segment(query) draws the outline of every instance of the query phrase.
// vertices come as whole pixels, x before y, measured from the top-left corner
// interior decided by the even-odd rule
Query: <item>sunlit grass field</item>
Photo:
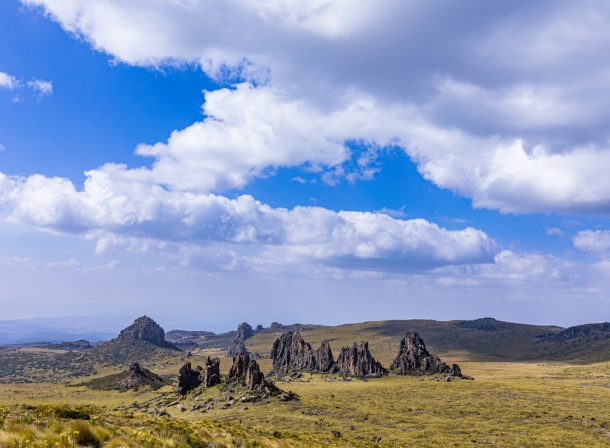
[[[272,398],[270,402],[235,404],[227,409],[189,410],[192,404],[218,393],[214,389],[197,396],[189,396],[179,404],[166,407],[170,416],[158,417],[141,405],[164,394],[174,396],[173,386],[167,386],[159,391],[124,392],[93,391],[81,386],[61,384],[0,385],[1,426],[0,447],[64,447],[87,446],[78,444],[82,433],[91,439],[88,446],[111,447],[351,446],[426,446],[553,447],[610,447],[610,363],[584,365],[526,363],[464,362],[461,369],[476,380],[437,381],[431,378],[401,377],[389,376],[381,379],[343,381],[339,378],[316,375],[278,384],[282,389],[295,391],[300,397],[300,401],[282,402]],[[72,409],[84,406],[90,416],[89,420],[70,419],[60,410],[66,406]],[[80,431],[78,437],[69,431]]]

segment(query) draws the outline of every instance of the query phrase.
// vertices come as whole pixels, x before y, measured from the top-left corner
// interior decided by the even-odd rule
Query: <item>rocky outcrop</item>
[[[354,343],[353,347],[343,347],[337,359],[337,364],[338,372],[344,376],[365,377],[376,377],[386,374],[387,370],[376,360],[372,356],[368,347],[368,342],[363,342],[359,344]]]
[[[289,331],[276,340],[272,348],[271,355],[273,363],[273,372],[278,375],[285,375],[307,371],[316,371],[316,362],[314,356],[314,352],[310,344],[305,342],[299,332]]]
[[[246,322],[244,322],[239,325],[237,329],[236,336],[244,340],[248,339],[254,335],[254,331],[252,327]]]
[[[221,383],[220,362],[219,358],[211,358],[208,356],[203,368],[200,365],[193,369],[190,362],[186,362],[179,371],[178,384],[178,389],[180,394],[184,395],[188,392],[202,385],[206,387],[211,387]]]
[[[324,340],[319,347],[314,353],[315,367],[317,372],[322,373],[332,373],[336,370],[336,366],[330,346],[329,341]]]
[[[228,347],[228,352],[229,356],[233,357],[239,354],[246,354],[247,350],[245,344],[246,339],[250,338],[255,334],[251,326],[247,323],[243,321],[238,327],[234,337]]]
[[[203,370],[203,384],[207,387],[211,387],[220,384],[221,380],[220,367],[220,362],[219,358],[213,358],[207,357]]]
[[[92,380],[84,384],[92,389],[111,390],[118,390],[123,391],[133,389],[138,389],[144,387],[149,387],[153,389],[157,389],[167,384],[160,376],[143,367],[138,363],[132,363],[128,370],[115,374],[110,375]]]
[[[293,331],[289,331],[276,340],[272,348],[271,355],[273,362],[273,373],[280,376],[300,373],[304,372],[319,373],[331,373],[335,371],[335,363],[330,346],[328,341],[324,341],[318,349],[314,351],[309,343],[305,342],[300,333]]]
[[[450,366],[442,361],[437,355],[432,354],[428,351],[422,338],[415,331],[411,331],[406,334],[406,337],[401,340],[399,352],[391,365],[390,370],[394,373],[402,375],[444,374],[458,377],[462,376],[460,368],[456,363]]]
[[[172,351],[179,351],[179,349],[169,342],[165,340],[165,332],[155,321],[145,315],[136,319],[134,323],[122,330],[117,337],[109,341],[96,346],[87,352],[88,356],[92,363],[99,364],[124,365],[136,362],[147,362],[173,355]]]
[[[144,341],[159,347],[166,348],[175,348],[171,343],[165,340],[165,333],[162,327],[157,324],[154,320],[147,316],[141,316],[135,320],[133,324],[122,330],[117,338],[120,341],[131,342]]]
[[[178,392],[182,395],[184,395],[190,391],[201,385],[203,381],[201,375],[201,367],[193,369],[190,362],[186,362],[179,370],[178,385]]]
[[[135,389],[144,386],[148,386],[154,389],[162,387],[165,383],[164,379],[145,368],[141,367],[139,363],[134,363],[129,366],[126,378],[118,382],[119,388],[122,389]]]
[[[250,390],[261,389],[265,389],[269,391],[275,391],[278,389],[270,382],[265,380],[264,375],[261,371],[258,363],[247,354],[238,354],[233,359],[233,364],[229,372],[227,379],[227,383],[237,383],[244,386]]]

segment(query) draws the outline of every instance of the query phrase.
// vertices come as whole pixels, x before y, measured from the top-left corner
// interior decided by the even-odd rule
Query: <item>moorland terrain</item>
[[[114,339],[100,344],[53,342],[0,347],[0,447],[93,447],[368,446],[532,446],[608,446],[610,442],[610,323],[590,324],[568,328],[517,324],[486,318],[468,321],[394,320],[334,326],[273,324],[268,328],[240,325],[237,330],[217,335],[206,331],[173,330],[166,333],[149,318],[139,318]],[[396,358],[415,339],[404,336],[415,330],[426,343],[402,353],[403,371],[394,369]],[[182,395],[177,389],[188,377],[193,381]],[[451,364],[459,364],[462,376],[452,374]],[[326,362],[330,352],[334,363]],[[372,371],[372,361],[380,365]],[[317,347],[328,347],[322,354]],[[186,375],[185,364],[192,366]]]

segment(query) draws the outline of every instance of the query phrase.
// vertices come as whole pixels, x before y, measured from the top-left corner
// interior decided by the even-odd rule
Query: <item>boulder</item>
[[[462,375],[460,368],[456,363],[450,366],[442,361],[437,355],[432,354],[428,351],[422,338],[415,331],[411,331],[406,334],[406,337],[401,340],[399,352],[391,365],[390,370],[394,373],[402,375],[446,374],[457,377],[461,377]]]
[[[368,342],[363,342],[359,344],[354,343],[353,347],[343,347],[337,359],[337,364],[338,372],[344,376],[365,377],[374,377],[386,374],[387,370],[376,360],[372,356],[368,347]]]
[[[186,362],[179,370],[178,386],[178,390],[181,395],[183,395],[201,385],[203,381],[201,377],[201,368],[193,369],[190,362]]]

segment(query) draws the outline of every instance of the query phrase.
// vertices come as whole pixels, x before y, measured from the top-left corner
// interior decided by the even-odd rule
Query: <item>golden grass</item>
[[[92,391],[82,387],[68,387],[58,384],[0,385],[0,405],[4,410],[0,432],[0,446],[9,448],[41,445],[19,445],[29,438],[37,443],[51,439],[71,428],[74,422],[56,417],[36,415],[39,410],[27,409],[24,405],[95,405],[89,425],[103,447],[127,447],[278,446],[310,447],[315,446],[382,446],[450,447],[475,446],[500,447],[610,447],[610,362],[585,366],[561,364],[535,363],[461,362],[463,371],[477,379],[446,382],[412,377],[387,377],[378,379],[345,381],[318,375],[307,375],[296,381],[278,384],[282,389],[295,391],[301,398],[298,402],[238,403],[227,409],[214,409],[205,413],[199,410],[182,412],[175,406],[168,408],[172,418],[155,417],[130,406],[133,401],[143,402],[173,392],[171,386],[151,393]],[[189,396],[183,403],[188,409],[195,400],[215,395],[217,391],[211,390],[197,397]]]

